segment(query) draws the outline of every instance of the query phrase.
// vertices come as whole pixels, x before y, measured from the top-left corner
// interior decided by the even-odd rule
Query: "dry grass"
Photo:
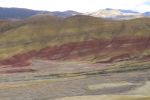
[[[57,99],[54,100],[150,100],[150,96],[142,96],[138,95],[140,96],[136,95],[112,95],[114,96],[110,95],[103,96],[99,95],[92,95],[94,96],[90,95],[92,96],[82,96],[68,97]]]
[[[95,90],[108,88],[112,88],[116,87],[127,86],[134,85],[136,84],[125,82],[120,82],[116,83],[111,83],[99,84],[91,85],[87,87],[91,90]]]

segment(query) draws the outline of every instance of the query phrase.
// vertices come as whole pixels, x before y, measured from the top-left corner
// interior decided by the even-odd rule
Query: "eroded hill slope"
[[[150,53],[150,18],[143,18],[125,21],[113,21],[96,18],[93,17],[80,15],[71,17],[64,19],[59,18],[52,16],[41,15],[39,16],[34,16],[30,18],[20,21],[14,22],[0,23],[3,24],[0,28],[1,29],[0,34],[0,53],[1,65],[16,65],[20,66],[30,64],[27,62],[33,58],[55,60],[79,60],[105,63],[117,61],[127,60],[138,59],[142,60],[149,59]],[[8,26],[6,27],[3,26]]]

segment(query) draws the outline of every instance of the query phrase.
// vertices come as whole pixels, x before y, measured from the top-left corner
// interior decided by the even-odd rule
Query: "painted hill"
[[[46,15],[37,15],[24,20],[18,21],[5,21],[0,24],[0,53],[1,65],[10,65],[19,66],[28,64],[30,63],[26,62],[34,58],[34,59],[38,59],[61,60],[75,60],[95,62],[104,63],[119,61],[126,60],[145,59],[149,59],[150,53],[150,18],[143,18],[131,20],[123,21],[112,21],[88,16],[80,15],[75,16],[63,19],[57,17]]]

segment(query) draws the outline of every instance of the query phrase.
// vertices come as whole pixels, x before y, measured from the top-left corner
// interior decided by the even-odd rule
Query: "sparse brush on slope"
[[[105,58],[109,55],[105,55],[105,54],[109,54],[109,52],[112,57],[112,52],[116,52],[116,51],[119,53],[114,53],[113,56],[122,54],[131,53],[135,51],[139,53],[145,54],[147,55],[149,51],[150,31],[150,19],[148,18],[143,18],[125,21],[113,21],[96,18],[88,16],[80,15],[75,16],[64,19],[58,18],[58,17],[42,15],[38,15],[21,21],[7,22],[1,22],[0,27],[0,58],[2,59],[6,59],[10,58],[15,55],[20,54],[26,53],[32,51],[36,51],[38,56],[39,51],[44,50],[42,49],[51,47],[51,50],[49,50],[48,54],[51,54],[51,52],[57,51],[57,54],[61,54],[61,50],[65,50],[64,51],[69,49],[62,49],[65,48],[69,48],[71,44],[71,46],[75,46],[73,50],[69,52],[67,50],[66,52],[70,53],[71,55],[76,54],[77,54],[79,58],[81,54],[81,58],[82,57],[90,55],[94,55],[94,58],[92,56],[92,60],[93,59],[101,58]],[[95,50],[97,50],[105,53],[104,54],[104,55],[99,54],[101,52],[97,52],[97,54],[91,53],[94,48],[97,47],[103,47]],[[94,45],[94,47],[90,48],[87,47],[92,45]],[[144,44],[145,48],[140,49]],[[105,49],[108,47],[112,48],[110,49]],[[100,41],[98,42],[92,42],[94,41]],[[96,55],[98,56],[95,58],[95,54]],[[100,50],[104,49],[104,51]],[[102,45],[105,44],[105,46]],[[79,48],[81,49],[76,49]],[[59,50],[54,50],[57,49]],[[74,53],[77,52],[79,53]],[[46,57],[49,58],[51,57]],[[118,47],[118,51],[117,50]],[[131,52],[130,51],[131,48]]]

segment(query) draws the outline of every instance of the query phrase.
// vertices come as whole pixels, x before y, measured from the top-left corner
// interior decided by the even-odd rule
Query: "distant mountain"
[[[79,15],[83,14],[75,11],[69,10],[66,11],[61,12],[59,11],[52,12],[52,15],[65,18],[68,17],[70,17],[75,15]]]
[[[49,11],[43,11],[35,10],[20,8],[6,8],[0,7],[0,19],[22,19],[30,17],[36,15],[42,15],[43,14],[56,16],[64,18],[76,15],[80,15],[81,13],[74,11],[69,10],[67,11],[62,12],[58,11],[51,12]]]
[[[104,17],[102,18],[110,17],[114,17],[120,15],[122,15],[122,12],[118,10],[110,9],[101,9],[95,12],[89,13],[87,14],[94,17]]]
[[[135,11],[129,10],[127,10],[119,9],[121,12],[126,13],[140,13]]]
[[[62,11],[52,11],[54,12],[47,11],[43,11],[35,10],[20,8],[6,8],[0,7],[0,19],[9,19],[14,20],[23,19],[33,16],[40,15],[44,15],[55,16],[63,18],[65,18],[77,15],[85,15],[101,18],[103,18],[115,20],[126,20],[138,18],[145,17],[150,17],[150,12],[141,13],[134,11],[130,10],[116,9],[106,8],[108,9],[101,9],[97,11],[93,12],[85,13],[84,14],[82,13],[70,10],[64,11],[60,12]]]
[[[38,14],[40,14],[51,13],[47,11],[38,11],[29,9],[19,8],[4,8],[0,7],[0,19],[22,19]]]
[[[134,11],[128,10],[115,9],[111,9],[110,8],[106,9],[101,9],[95,12],[89,13],[86,14],[94,17],[106,18],[111,19],[121,20],[126,19],[127,20],[128,19],[132,19],[137,18],[144,17],[144,15],[140,13]]]
[[[146,15],[144,16],[150,17],[150,12],[146,12],[142,14]]]

